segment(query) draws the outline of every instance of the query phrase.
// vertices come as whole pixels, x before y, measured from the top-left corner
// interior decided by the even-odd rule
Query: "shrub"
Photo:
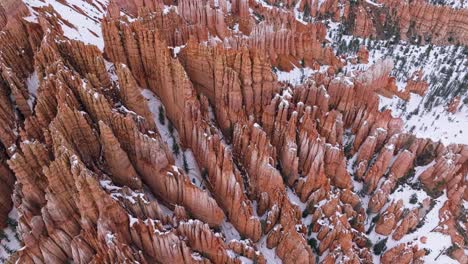
[[[420,220],[415,229],[415,230],[422,227],[425,223],[425,216],[424,218]]]
[[[8,225],[13,227],[16,228],[18,224],[18,222],[16,220],[9,217],[8,216],[7,223]]]
[[[204,180],[206,180],[208,176],[208,174],[207,170],[203,168],[201,172],[201,175]]]
[[[423,166],[429,164],[435,157],[434,149],[433,145],[428,145],[424,150],[416,159],[416,165],[419,166]]]
[[[173,145],[172,146],[172,150],[176,156],[178,156],[180,152],[180,148],[178,144],[174,141]]]
[[[380,217],[380,213],[379,213],[372,218],[372,223],[377,223],[379,221]]]
[[[398,179],[398,185],[408,183],[413,177],[414,179],[415,173],[415,169],[413,168],[411,168],[402,178]]]
[[[309,214],[308,210],[306,208],[302,213],[302,218],[306,218]]]
[[[0,230],[0,240],[2,240],[6,238],[7,238],[7,236],[3,230]]]
[[[174,129],[174,127],[171,121],[168,121],[168,131],[169,131],[171,135],[173,135]]]
[[[3,245],[5,252],[6,252],[10,255],[14,253],[15,252],[6,245]]]
[[[440,189],[446,184],[446,183],[445,179],[440,180],[442,181],[437,182],[435,188],[439,190]]]
[[[344,148],[344,152],[347,157],[350,158],[351,158],[351,155],[350,154],[353,147],[352,141],[350,141]]]
[[[307,235],[310,236],[312,234],[313,224],[310,224],[308,227]]]
[[[306,21],[310,21],[310,14],[311,10],[310,6],[308,2],[306,2],[303,9],[304,10],[303,14],[304,12],[304,20]]]
[[[371,247],[372,249],[373,244],[371,240],[368,238],[366,238],[366,245],[365,246],[370,249]]]
[[[356,204],[353,208],[357,213],[362,207],[363,207],[362,202],[360,202]]]
[[[431,189],[425,188],[423,188],[426,193],[432,198],[435,199],[439,197],[442,193],[443,192],[441,192],[436,188]]]
[[[310,238],[308,241],[309,246],[316,252],[318,251],[317,244],[317,240],[314,238]]]
[[[369,184],[365,183],[363,183],[363,187],[361,191],[365,194],[367,194],[369,191]]]
[[[266,228],[266,219],[261,219],[260,221],[262,229],[263,230],[267,229]]]
[[[373,250],[374,254],[377,255],[381,255],[386,249],[386,243],[388,239],[389,238],[386,238],[381,240],[376,244],[374,245]]]
[[[188,164],[185,154],[184,152],[183,157],[183,166],[186,173],[189,173],[190,170]]]
[[[163,107],[162,105],[158,107],[159,111],[158,117],[159,121],[162,125],[165,125],[165,112]]]
[[[453,252],[456,250],[460,249],[460,247],[458,245],[454,244],[453,244],[446,250],[446,254],[451,257],[453,256]]]

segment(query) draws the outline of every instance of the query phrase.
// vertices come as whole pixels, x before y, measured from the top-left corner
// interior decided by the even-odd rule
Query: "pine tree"
[[[171,135],[173,135],[174,129],[174,127],[171,121],[168,121],[168,130]]]
[[[388,237],[384,239],[379,241],[379,242],[374,245],[373,251],[375,255],[381,255],[386,249],[386,243],[388,239]]]
[[[176,141],[174,139],[174,142],[172,146],[172,149],[175,155],[178,156],[180,152],[180,148]]]
[[[159,109],[159,113],[158,117],[159,121],[162,125],[165,125],[165,114],[163,106],[159,106],[158,111]]]
[[[188,164],[185,154],[184,152],[183,157],[183,163],[184,169],[186,173],[189,173],[190,170]]]

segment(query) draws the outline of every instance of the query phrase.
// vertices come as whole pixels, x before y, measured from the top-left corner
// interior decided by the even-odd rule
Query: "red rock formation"
[[[434,231],[448,235],[460,249],[466,246],[457,219],[461,214],[460,206],[467,197],[466,179],[468,150],[463,144],[446,146],[403,132],[403,122],[389,111],[379,112],[377,93],[409,99],[410,93],[423,95],[427,86],[420,71],[414,72],[404,91],[399,91],[395,79],[389,76],[393,66],[390,60],[381,61],[356,75],[337,74],[345,60],[336,56],[326,42],[326,27],[319,22],[302,23],[311,17],[353,20],[354,34],[380,36],[384,24],[398,16],[419,23],[407,36],[421,33],[428,37],[427,22],[438,21],[433,31],[454,24],[454,30],[444,35],[461,40],[464,21],[418,15],[414,19],[397,9],[391,16],[385,8],[420,7],[435,13],[440,12],[418,1],[407,4],[393,1],[346,3],[334,0],[318,1],[218,1],[170,0],[116,1],[111,2],[102,23],[107,63],[97,47],[63,37],[62,25],[74,26],[52,6],[34,8],[38,24],[20,19],[29,12],[25,6],[9,1],[0,8],[0,123],[0,214],[7,215],[13,202],[19,214],[19,231],[25,246],[18,253],[20,263],[56,263],[71,261],[79,263],[164,262],[189,263],[240,263],[240,257],[263,264],[269,260],[263,253],[274,254],[285,263],[315,263],[315,253],[320,254],[323,262],[372,263],[372,257],[365,232],[375,232],[402,242],[429,210],[429,199],[407,213],[402,201],[388,200],[397,185],[417,167],[419,180],[428,191],[444,192],[448,198],[439,213],[439,225]],[[410,244],[401,244],[384,252],[380,262],[420,263],[425,252]],[[278,83],[272,67],[288,70],[306,66],[317,71],[299,86]],[[164,113],[157,113],[140,92],[147,88],[158,96],[173,127],[163,130]],[[25,81],[34,70],[39,81],[38,93],[31,97]],[[355,62],[368,63],[368,52],[361,46]],[[453,250],[452,256],[462,263],[467,262],[463,250]],[[380,212],[380,218],[366,219],[371,214]],[[183,152],[176,147],[180,139]],[[325,72],[320,65],[329,65]]]
[[[207,27],[211,35],[216,36],[223,39],[229,35],[225,21],[226,5],[226,1],[219,1],[218,6],[210,5],[209,1],[181,0],[178,4],[179,15],[188,23],[205,27]],[[238,1],[239,9],[239,20],[240,30],[246,33],[248,32],[249,15],[247,10],[244,9],[247,7],[247,1]],[[237,3],[231,3],[234,12]]]
[[[113,177],[114,181],[120,184],[128,186],[134,189],[140,189],[142,186],[141,180],[130,161],[125,151],[123,151],[118,140],[114,135],[112,131],[109,127],[104,124],[101,120],[99,123],[100,137],[103,148],[104,158],[108,165]]]
[[[406,86],[404,90],[400,90],[397,86],[395,78],[390,78],[387,84],[383,89],[379,89],[378,91],[380,94],[389,98],[393,97],[394,94],[404,100],[408,101],[410,99],[411,93],[414,93],[423,96],[429,86],[427,82],[423,80],[423,74],[421,69],[417,71],[413,72],[412,76],[407,80]]]
[[[207,170],[211,186],[210,190],[214,192],[216,199],[241,233],[255,240],[259,239],[261,231],[260,222],[252,216],[252,209],[241,193],[243,188],[239,185],[240,179],[239,173],[232,162],[231,155],[219,138],[216,134],[208,136],[205,121],[200,119],[199,105],[190,101],[194,91],[182,67],[176,59],[172,58],[166,48],[160,48],[165,46],[157,31],[145,29],[143,24],[137,23],[131,27],[138,32],[138,38],[134,39],[133,35],[127,36],[141,49],[142,57],[135,57],[130,53],[119,54],[113,49],[107,51],[114,61],[130,61],[129,67],[142,85],[147,85],[158,94],[165,106],[169,117],[179,130],[184,143],[192,148],[196,157],[202,168]],[[111,47],[120,47],[113,45],[115,40],[105,39]],[[238,200],[225,200],[225,197],[237,197]],[[233,219],[233,212],[240,213]],[[129,54],[129,59],[124,55]],[[127,27],[123,30],[131,30]],[[185,96],[180,99],[181,94]]]
[[[393,68],[393,60],[389,59],[379,61],[373,65],[366,71],[360,74],[357,78],[357,83],[358,83],[367,89],[370,89],[374,91],[385,90],[386,87],[389,81],[389,75]]]
[[[391,144],[384,147],[379,154],[375,163],[371,166],[367,172],[363,177],[364,181],[366,185],[367,192],[371,192],[375,190],[379,181],[382,177],[390,164],[394,151],[394,146],[395,145]],[[358,177],[362,173],[357,172],[356,171]]]
[[[421,69],[419,71],[415,71],[407,82],[407,84],[404,93],[415,93],[421,96],[423,96],[428,88],[429,84],[422,79],[423,77],[423,73]],[[404,98],[405,97],[401,96],[400,97],[404,99]]]
[[[148,124],[150,130],[155,130],[156,128],[152,115],[144,98],[131,73],[126,65],[122,64],[116,66],[116,72],[119,80],[120,90],[119,88],[120,97],[124,105],[130,110],[134,111],[139,115],[145,118],[145,120]]]
[[[236,253],[240,255],[245,256],[256,261],[260,264],[265,264],[267,263],[265,258],[263,255],[259,254],[259,251],[255,251],[255,249],[244,241],[231,240],[228,244],[229,248],[233,250]]]
[[[416,227],[419,222],[420,218],[419,220],[418,218],[419,209],[416,208],[407,214],[402,220],[400,224],[396,229],[392,236],[393,239],[397,241],[401,239],[404,235]]]
[[[261,226],[258,218],[253,216],[253,210],[249,201],[243,193],[243,185],[240,185],[240,173],[232,161],[232,155],[230,151],[221,140],[219,134],[208,134],[209,130],[202,129],[207,127],[199,117],[191,115],[198,114],[188,112],[186,117],[193,118],[192,124],[188,123],[183,129],[186,133],[187,137],[185,138],[187,145],[191,147],[201,166],[207,171],[210,188],[218,202],[226,212],[227,216],[240,233],[256,241],[260,238],[261,232]],[[227,199],[224,197],[233,197],[235,200]],[[190,118],[187,122],[191,122]]]
[[[235,123],[247,119],[247,116],[254,114],[258,116],[266,105],[277,91],[277,87],[276,79],[270,70],[270,67],[258,53],[252,52],[245,48],[239,51],[232,50],[228,50],[220,48],[215,49],[199,45],[190,41],[182,52],[181,57],[182,64],[187,71],[189,77],[201,93],[205,94],[214,106],[217,120],[222,130],[227,134],[233,128]]]
[[[393,27],[398,31],[401,39],[408,40],[420,43],[430,43],[446,45],[458,43],[466,45],[468,40],[466,30],[468,25],[466,8],[454,8],[444,5],[435,5],[423,0],[412,1],[386,0],[372,1],[359,1],[351,5],[346,1],[341,1],[341,8],[337,8],[338,4],[332,3],[337,1],[326,1],[321,5],[332,8],[324,12],[320,10],[320,14],[329,13],[334,15],[335,19],[340,17],[335,14],[344,14],[341,18],[346,23],[351,24],[351,34],[362,37],[383,37]],[[331,2],[334,6],[329,6]]]
[[[25,16],[29,13],[27,8],[22,1],[9,1],[3,1],[0,5],[0,116],[0,180],[2,187],[0,198],[0,206],[1,210],[0,219],[0,225],[4,226],[8,213],[12,207],[11,195],[13,188],[14,178],[6,163],[6,159],[14,154],[17,148],[15,144],[18,137],[19,128],[21,119],[31,115],[31,105],[28,104],[29,94],[23,78],[27,78],[33,70],[33,59],[34,54],[31,44],[35,45],[37,40],[35,37],[37,32],[29,31],[29,24],[23,22],[21,17]],[[21,112],[17,114],[15,109],[17,109]]]
[[[421,257],[425,255],[425,250],[419,250],[417,245],[399,244],[399,245],[389,250],[384,254],[383,254],[381,258],[381,262],[386,264],[395,263],[422,263]]]
[[[13,185],[15,181],[15,176],[8,167],[6,163],[6,155],[2,152],[0,155],[0,175],[3,175],[0,179],[0,207],[0,212],[2,216],[0,220],[0,228],[5,228],[5,223],[6,217],[11,210],[12,206],[11,195],[13,191]]]
[[[376,233],[387,236],[391,234],[392,230],[393,231],[396,224],[400,219],[402,215],[403,211],[403,200],[399,199],[397,203],[393,201],[390,205],[380,217],[376,225],[375,229]]]
[[[231,4],[231,12],[236,15],[237,15],[238,19],[239,26],[239,30],[243,33],[247,35],[250,33],[253,21],[249,14],[249,1],[245,0],[233,0]]]
[[[273,244],[277,244],[277,255],[285,262],[315,263],[311,250],[302,236],[297,233],[296,226],[298,224],[297,211],[289,201],[285,190],[285,186],[282,180],[280,172],[274,168],[276,165],[271,163],[276,155],[274,147],[268,143],[266,133],[262,131],[258,124],[250,122],[247,126],[236,125],[233,138],[234,151],[249,176],[252,196],[255,197],[259,205],[258,213],[263,215],[265,207],[269,211],[267,218],[269,219],[265,231],[268,232],[276,224],[283,229],[276,238]],[[271,221],[270,216],[274,215],[276,211],[281,211],[281,214]],[[272,234],[276,233],[272,230]]]
[[[321,16],[324,17],[331,16],[335,21],[339,19],[340,16],[339,1],[335,0],[318,1],[314,0],[302,0],[300,6],[300,10],[306,13],[309,11],[309,15],[313,17]]]
[[[381,0],[382,3],[389,8],[390,14],[396,14],[390,18],[399,23],[400,35],[402,39],[407,39],[421,35],[421,41],[439,44],[459,43],[467,45],[468,41],[467,30],[468,23],[466,19],[468,10],[464,9],[455,9],[445,6],[438,6],[432,5],[423,0],[413,1],[409,3],[392,0]]]
[[[240,47],[247,45],[252,49],[265,52],[272,64],[280,67],[281,69],[288,70],[292,69],[294,65],[298,65],[298,61],[307,66],[312,67],[317,62],[334,66],[341,67],[342,63],[333,53],[330,48],[323,48],[321,44],[324,38],[322,36],[325,32],[325,27],[321,24],[310,25],[306,29],[302,24],[292,27],[290,32],[273,25],[260,25],[255,27],[246,43],[242,38],[233,38],[231,46]]]
[[[352,34],[361,37],[365,37],[376,36],[376,29],[374,24],[372,20],[372,14],[366,10],[366,6],[364,4],[360,4],[352,10],[350,12],[354,13],[355,18],[353,30]]]
[[[453,113],[457,112],[460,104],[460,98],[461,97],[457,96],[453,98],[450,102],[447,107],[447,111],[451,113]]]
[[[55,188],[63,188],[58,186],[62,180],[55,180],[59,172],[67,172],[66,158],[71,158],[72,172],[64,175],[75,175],[73,168],[77,162],[83,169],[84,163],[80,163],[79,159],[76,155],[67,154],[68,156],[59,153],[69,153],[70,151],[78,153],[85,163],[94,167],[99,159],[100,146],[98,138],[89,123],[96,119],[104,120],[104,122],[100,121],[101,134],[101,138],[105,147],[104,154],[107,166],[113,173],[117,181],[137,189],[141,185],[138,174],[133,168],[134,165],[143,176],[149,174],[148,162],[158,161],[160,166],[166,170],[165,165],[154,151],[160,152],[161,147],[155,147],[155,140],[143,135],[136,131],[135,124],[128,119],[125,135],[119,128],[124,129],[118,126],[119,119],[122,120],[117,113],[112,114],[108,103],[103,95],[91,87],[84,86],[81,82],[75,83],[69,83],[76,94],[71,93],[67,95],[73,97],[78,94],[80,100],[91,114],[89,116],[83,112],[79,112],[70,108],[69,104],[74,107],[78,104],[77,99],[71,100],[65,100],[60,103],[58,114],[51,122],[47,134],[52,136],[48,144],[53,144],[53,152],[57,155],[62,155],[63,159],[54,161],[52,169],[44,171],[46,178],[42,174],[40,169],[34,169],[34,166],[43,166],[47,164],[47,160],[48,154],[38,152],[38,150],[46,151],[44,147],[41,148],[41,144],[34,144],[33,152],[29,151],[29,144],[22,147],[22,155],[15,155],[10,162],[10,165],[17,175],[24,175],[21,191],[15,195],[22,197],[26,193],[21,204],[25,206],[22,212],[24,216],[38,213],[41,206],[47,206],[50,210],[55,209],[60,211],[54,211],[53,218],[56,224],[58,220],[54,215],[57,213],[68,216],[78,213],[82,210],[90,217],[91,222],[95,221],[96,213],[91,210],[92,206],[87,208],[85,204],[94,203],[94,199],[99,199],[105,202],[108,196],[98,189],[102,187],[96,187],[97,182],[91,177],[87,176],[86,180],[88,185],[82,182],[80,177],[75,179],[81,183],[77,185],[79,194],[83,188],[89,188],[82,194],[80,199],[84,199],[81,207],[73,206],[70,208],[59,209],[58,203],[68,205],[73,199],[71,195],[76,194],[73,178],[67,181],[69,184],[64,191],[58,192],[58,190],[48,194]],[[177,181],[167,182],[165,187],[167,191],[175,195],[172,198],[168,195],[161,195],[168,201],[184,204],[190,211],[204,219],[209,223],[215,225],[219,224],[223,218],[223,214],[212,199],[208,197],[186,180],[184,180],[184,175],[178,169],[170,168],[169,170],[173,177],[177,176]],[[38,243],[37,238],[31,238],[31,243],[28,242],[29,248],[22,253],[20,258],[24,260],[29,259],[61,260],[72,257],[72,251],[77,250],[81,252],[86,248],[85,244],[91,242],[72,244],[72,247],[79,245],[79,248],[64,248],[58,243],[48,237],[54,237],[55,233],[59,236],[61,231],[57,228],[57,232],[48,234]],[[76,230],[68,234],[73,236],[71,238],[63,237],[60,239],[68,239],[68,243],[63,243],[63,245],[70,245],[71,239],[79,233],[80,224],[76,222],[68,225]],[[74,257],[81,259],[101,258],[84,253],[80,253],[79,256],[73,253]],[[34,250],[41,248],[43,244],[52,247],[49,252]],[[194,200],[195,195],[197,198],[197,209],[193,210],[191,203],[188,199]],[[198,209],[205,204],[212,208],[205,211],[206,215]],[[26,231],[29,229],[30,217],[23,219]],[[27,153],[34,153],[35,156],[41,157],[45,160],[37,165],[37,159]],[[93,68],[81,68],[87,74],[82,74],[89,77]],[[88,222],[84,228],[93,233],[89,228],[94,228],[92,224]],[[119,256],[105,256],[104,258],[118,260]],[[117,252],[122,252],[121,256],[130,252],[120,248]],[[124,243],[128,243],[129,234],[124,234]],[[116,138],[108,126],[118,132]],[[126,139],[125,144],[120,147],[119,140]],[[90,197],[90,194],[98,194],[102,198]],[[149,184],[153,188],[158,189],[161,183],[155,185]],[[39,95],[39,100],[43,100],[44,93]],[[51,53],[60,56],[58,50]],[[41,185],[41,179],[49,178]],[[63,193],[63,195],[55,197],[55,193]],[[130,153],[131,160],[127,157],[126,151]],[[199,203],[206,198],[207,204]],[[128,101],[131,106],[133,98],[129,98]],[[120,227],[116,229],[121,231],[126,229]],[[101,243],[99,238],[93,242]],[[79,79],[80,77],[75,75],[71,77]],[[50,89],[45,84],[43,89]],[[91,241],[96,236],[91,234]],[[58,47],[49,46],[53,50]],[[114,219],[124,219],[121,216]],[[145,151],[144,148],[146,148],[152,151]],[[46,202],[43,196],[48,197]],[[103,240],[108,240],[106,235]],[[46,71],[50,69],[46,65]],[[54,95],[60,97],[60,93]],[[28,189],[29,183],[31,183],[30,189]],[[31,227],[34,231],[37,227]],[[143,108],[139,107],[137,112]],[[44,232],[38,230],[39,234]],[[166,254],[164,251],[159,254]],[[64,49],[64,53],[69,52]],[[103,123],[107,121],[107,126]],[[27,168],[32,168],[29,170],[24,170]],[[52,184],[57,184],[54,188]],[[98,234],[103,234],[99,230]],[[157,257],[157,253],[152,257]],[[141,261],[141,256],[137,258]],[[111,214],[106,217],[112,217]],[[95,243],[93,247],[98,246]],[[162,151],[163,154],[168,152]],[[176,191],[178,187],[180,191]],[[62,212],[59,210],[67,210]],[[140,102],[143,102],[140,97]],[[89,175],[90,172],[85,172]],[[63,80],[56,80],[59,82]],[[129,181],[122,180],[129,179]]]
[[[365,46],[360,46],[360,47],[357,53],[357,56],[359,63],[367,64],[369,62],[368,60],[369,56],[369,52],[366,48]]]
[[[224,243],[223,239],[212,232],[207,225],[199,221],[192,221],[188,222],[181,222],[177,228],[177,232],[183,237],[187,238],[187,243],[190,247],[208,257],[212,262],[217,263],[235,263],[235,260],[229,256],[226,245]],[[264,256],[259,255],[259,260]],[[255,256],[250,256],[253,260]]]

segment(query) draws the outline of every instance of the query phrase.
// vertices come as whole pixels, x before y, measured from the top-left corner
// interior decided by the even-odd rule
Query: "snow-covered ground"
[[[33,106],[36,99],[37,94],[37,90],[39,86],[39,81],[38,76],[36,71],[34,71],[26,81],[26,84],[29,94],[28,104],[32,110],[33,108]]]
[[[468,8],[468,0],[428,0],[428,2],[435,5],[448,6],[452,7],[453,8]]]
[[[468,98],[468,49],[462,46],[450,46],[416,45],[401,41],[395,44],[390,41],[379,41],[357,38],[352,36],[339,34],[340,28],[338,23],[326,21],[329,31],[328,37],[335,51],[352,55],[356,52],[356,48],[363,44],[369,51],[369,64],[348,64],[342,71],[347,75],[353,75],[353,72],[365,70],[381,59],[390,58],[394,61],[394,68],[391,75],[395,77],[399,90],[404,90],[407,81],[415,71],[422,70],[423,74],[423,79],[429,83],[429,87],[424,97],[413,93],[408,101],[396,97],[390,98],[380,96],[380,109],[392,109],[393,116],[402,118],[404,122],[406,131],[410,131],[420,137],[426,137],[437,141],[441,140],[445,144],[455,143],[468,144],[468,136],[466,131],[468,127],[468,107],[465,102]],[[445,108],[456,95],[461,97],[459,109],[456,113],[451,114]]]
[[[415,231],[405,235],[403,238],[398,241],[394,240],[391,235],[387,236],[384,236],[377,234],[374,229],[368,236],[374,245],[379,241],[387,237],[389,237],[386,244],[388,250],[402,243],[408,243],[417,244],[420,249],[425,248],[430,248],[430,252],[423,257],[424,263],[435,263],[454,264],[459,263],[445,254],[440,254],[449,248],[452,244],[450,236],[443,234],[439,232],[433,231],[439,224],[439,211],[447,199],[446,193],[434,200],[435,204],[433,208],[428,212],[424,221],[424,224]],[[424,244],[418,239],[422,236],[426,236],[427,240]],[[379,263],[379,256],[374,255],[374,262]]]
[[[265,236],[263,236],[257,244],[257,246],[258,250],[262,253],[267,261],[268,264],[281,264],[282,262],[282,260],[276,255],[275,250],[276,249],[269,249],[267,246],[267,237]]]
[[[340,27],[339,22],[325,21],[329,31],[327,37],[335,51],[352,55],[357,51],[356,47],[363,45],[369,49],[369,64],[354,64],[348,63],[343,70],[344,74],[348,76],[355,76],[356,72],[365,70],[380,60],[390,58],[394,61],[394,68],[391,74],[396,78],[398,89],[404,90],[407,82],[415,71],[422,70],[424,80],[429,83],[429,87],[425,95],[411,94],[410,99],[406,101],[396,96],[389,98],[380,95],[380,109],[392,109],[393,116],[402,118],[404,122],[406,131],[410,131],[419,137],[430,138],[435,141],[441,141],[447,145],[453,143],[468,144],[468,105],[464,102],[468,101],[468,49],[461,46],[440,46],[426,45],[420,46],[401,41],[396,44],[386,41],[367,40],[347,35],[339,35]],[[307,68],[294,67],[290,72],[275,70],[278,80],[298,85],[314,73],[313,69]],[[461,101],[458,111],[454,114],[447,112],[447,106],[455,96],[461,96]],[[322,66],[321,71],[325,70],[327,66]]]
[[[392,248],[402,243],[408,243],[417,244],[420,249],[428,249],[429,253],[423,258],[426,263],[457,263],[456,261],[447,256],[445,251],[453,245],[449,236],[433,230],[439,225],[439,212],[444,203],[448,200],[445,193],[434,199],[423,189],[417,186],[418,179],[421,173],[435,162],[433,161],[425,166],[419,166],[415,168],[415,172],[412,178],[407,179],[407,183],[403,183],[397,186],[394,191],[389,195],[387,203],[380,211],[380,217],[382,217],[381,213],[385,211],[392,202],[402,199],[404,208],[410,210],[421,207],[424,200],[430,198],[434,206],[427,211],[422,224],[413,231],[406,234],[401,239],[397,241],[392,238],[392,233],[388,236],[383,236],[375,232],[375,227],[372,228],[371,232],[367,235],[372,245],[375,245],[383,239],[388,238],[386,245],[387,250]],[[371,195],[364,194],[359,192],[363,188],[363,183],[358,181],[353,178],[353,183],[355,192],[360,193],[362,205],[367,208]],[[373,219],[378,214],[372,213],[367,216],[365,224],[367,231],[373,226]],[[357,153],[352,158],[348,160],[348,171],[351,175],[354,173],[353,166]],[[380,256],[374,254],[372,248],[370,249],[373,254],[374,263],[380,263]],[[418,239],[423,236],[428,240],[424,243]],[[385,176],[381,179],[379,184],[386,180]]]
[[[354,50],[344,50],[340,52],[354,55],[360,45],[365,45],[370,51],[368,64],[348,64],[342,71],[348,76],[356,76],[352,72],[365,70],[381,59],[392,58],[395,66],[391,76],[395,76],[399,90],[404,90],[407,81],[415,71],[422,69],[424,78],[429,84],[428,90],[424,96],[412,94],[409,100],[405,101],[397,97],[389,98],[380,96],[380,109],[391,108],[394,116],[401,117],[404,121],[406,130],[412,132],[418,136],[431,138],[436,141],[441,140],[444,144],[457,143],[468,144],[468,137],[465,130],[468,130],[468,106],[462,101],[468,97],[467,91],[468,55],[466,48],[455,46],[440,47],[429,45],[419,46],[400,41],[392,45],[390,41],[371,41],[343,35],[338,40],[339,23],[327,21],[330,32],[327,37],[336,52],[342,42],[347,49],[356,42]],[[409,210],[419,207],[421,202],[428,198],[432,200],[434,205],[427,213],[420,227],[406,235],[399,241],[395,241],[390,235],[386,244],[387,250],[402,243],[412,243],[429,250],[427,255],[423,258],[426,263],[458,263],[453,259],[448,257],[446,252],[452,245],[450,236],[433,231],[439,224],[439,211],[447,199],[446,193],[433,200],[423,189],[415,188],[409,184],[405,183],[398,186],[394,192],[389,196],[389,201],[381,211],[385,210],[392,201],[402,199],[405,208]],[[291,72],[276,71],[278,80],[288,82],[294,85],[300,84],[314,72],[309,69],[303,69],[295,67]],[[461,102],[459,110],[453,114],[447,112],[446,107],[454,96],[461,96]],[[386,236],[378,235],[373,228],[368,236],[373,246]],[[426,166],[416,168],[415,176],[411,180],[413,184]],[[362,182],[352,180],[356,191],[361,190],[363,186]],[[352,173],[355,156],[348,160],[348,170]],[[363,205],[367,208],[370,196],[363,194],[362,201]],[[371,214],[365,227],[369,228],[375,214]],[[303,14],[296,12],[296,19],[303,21]],[[373,255],[375,264],[380,262],[380,256]],[[424,244],[419,238],[424,235],[427,239]],[[289,200],[296,201],[291,197],[292,191],[288,190]],[[313,232],[308,238],[314,238]]]
[[[434,231],[439,224],[439,212],[444,203],[448,200],[445,193],[435,199],[431,198],[422,188],[414,188],[412,185],[417,182],[420,174],[428,167],[433,164],[433,162],[425,166],[416,167],[414,176],[407,181],[412,184],[403,183],[396,187],[395,191],[390,194],[387,203],[380,211],[381,213],[385,211],[390,204],[394,201],[403,200],[403,207],[408,210],[421,207],[424,200],[429,198],[434,205],[427,213],[423,220],[423,224],[415,230],[404,235],[401,239],[397,241],[392,238],[393,233],[388,236],[381,235],[375,232],[375,228],[372,228],[371,232],[367,235],[373,246],[383,239],[388,238],[386,245],[387,250],[392,248],[402,243],[408,243],[417,244],[420,249],[428,249],[430,253],[423,257],[425,263],[458,263],[446,255],[445,252],[452,244],[450,236]],[[365,223],[367,231],[373,224],[373,218],[378,214],[369,214]],[[364,207],[367,208],[371,196],[366,194],[361,194],[361,200]],[[353,183],[357,192],[362,189],[362,183],[353,179]],[[352,165],[356,155],[353,158],[348,160],[348,172],[353,173]],[[374,254],[372,248],[374,263],[380,263],[380,256]],[[420,236],[425,236],[428,240],[424,243],[419,240]],[[381,183],[387,178],[383,177],[380,182]]]
[[[22,247],[20,240],[16,231],[17,226],[18,216],[16,209],[15,208],[8,214],[8,223],[7,221],[8,226],[4,229],[0,231],[0,263],[5,263],[9,258],[15,252]]]
[[[447,112],[444,106],[437,106],[430,110],[420,110],[418,114],[413,115],[409,114],[417,110],[423,103],[424,98],[418,95],[412,94],[410,100],[407,102],[395,97],[391,99],[380,96],[380,107],[391,108],[394,116],[400,116],[405,122],[405,129],[420,137],[426,138],[430,138],[435,141],[441,141],[446,145],[454,143],[468,144],[468,107],[464,106],[457,112],[453,114]],[[406,111],[402,110],[402,106],[406,106]]]
[[[301,84],[309,77],[314,73],[319,71],[322,72],[327,71],[325,70],[329,67],[326,64],[325,66],[321,66],[321,69],[317,71],[307,67],[299,68],[300,67],[295,67],[290,71],[289,72],[276,69],[275,68],[275,72],[278,78],[278,81],[289,83],[293,85],[297,85]]]
[[[28,21],[37,21],[37,12],[33,9],[51,5],[60,16],[61,18],[59,21],[65,36],[71,39],[81,40],[86,43],[96,45],[101,50],[103,50],[104,45],[101,28],[100,21],[105,14],[105,8],[108,4],[108,0],[103,0],[83,1],[85,0],[75,1],[45,0],[44,1],[32,0],[24,0],[24,2],[28,7],[33,15],[25,18]],[[52,14],[51,15],[56,16],[56,14]]]

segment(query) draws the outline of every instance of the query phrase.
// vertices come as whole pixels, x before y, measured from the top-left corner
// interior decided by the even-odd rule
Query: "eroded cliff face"
[[[1,144],[0,151],[0,166],[1,170],[0,177],[0,182],[2,190],[0,196],[0,226],[4,228],[8,213],[12,207],[11,197],[14,181],[14,177],[11,171],[6,164],[6,160],[14,154],[18,137],[18,132],[21,116],[25,117],[30,116],[32,112],[32,108],[28,101],[30,98],[27,88],[25,84],[25,80],[33,70],[33,50],[40,40],[39,36],[40,30],[38,27],[22,20],[22,17],[28,14],[28,10],[24,3],[17,1],[5,1],[0,4],[0,86],[0,118],[1,122],[0,135],[0,140]]]
[[[151,0],[147,1],[110,1],[101,23],[104,49],[64,37],[64,20],[52,6],[33,9],[35,20],[25,19],[32,11],[25,6],[8,2],[0,11],[1,43],[0,52],[0,215],[5,217],[14,205],[19,215],[19,233],[24,246],[16,255],[20,263],[169,263],[274,263],[278,259],[285,263],[372,263],[379,260],[383,263],[421,263],[431,245],[407,240],[423,220],[431,217],[432,232],[443,235],[455,245],[449,256],[465,263],[466,224],[461,206],[467,199],[468,146],[453,144],[448,146],[412,135],[403,129],[403,121],[388,110],[379,110],[379,95],[409,99],[411,94],[423,95],[428,87],[420,72],[411,73],[405,89],[399,91],[391,74],[392,60],[380,60],[368,69],[345,75],[339,71],[353,59],[337,55],[326,43],[326,27],[321,22],[309,23],[297,19],[295,12],[308,12],[315,17],[330,17],[337,21],[343,7],[348,17],[356,16],[355,35],[377,34],[379,30],[364,3],[342,5],[339,1],[205,1],[179,0],[176,6],[172,1]],[[406,198],[394,194],[397,188],[416,183],[435,199],[422,199],[418,205],[408,206]],[[275,71],[285,71],[303,67],[314,69],[313,74],[296,85],[280,81]],[[388,249],[370,245],[371,237],[389,237]],[[368,63],[369,53],[362,45],[356,59],[361,63]],[[459,29],[454,33],[461,42],[463,35]],[[385,5],[401,8],[389,0]],[[417,232],[415,239],[426,240]]]
[[[380,2],[390,9],[390,14],[389,18],[399,23],[400,36],[404,39],[409,39],[413,38],[424,43],[451,44],[459,43],[464,45],[468,45],[468,34],[467,36],[468,22],[467,18],[468,14],[468,9],[454,9],[447,6],[436,6],[421,0],[408,2],[404,1],[389,1],[385,0]]]
[[[351,1],[329,0],[323,1],[303,0],[298,3],[298,11],[303,12],[303,16],[307,21],[311,18],[330,18],[334,21],[340,21],[344,22],[344,28],[355,36],[381,38],[387,39],[395,34],[398,38],[420,44],[429,43],[446,45],[449,44],[460,44],[467,45],[468,41],[467,31],[468,27],[468,11],[465,7],[456,9],[449,6],[439,5],[433,4],[425,0],[409,1],[403,0]]]

